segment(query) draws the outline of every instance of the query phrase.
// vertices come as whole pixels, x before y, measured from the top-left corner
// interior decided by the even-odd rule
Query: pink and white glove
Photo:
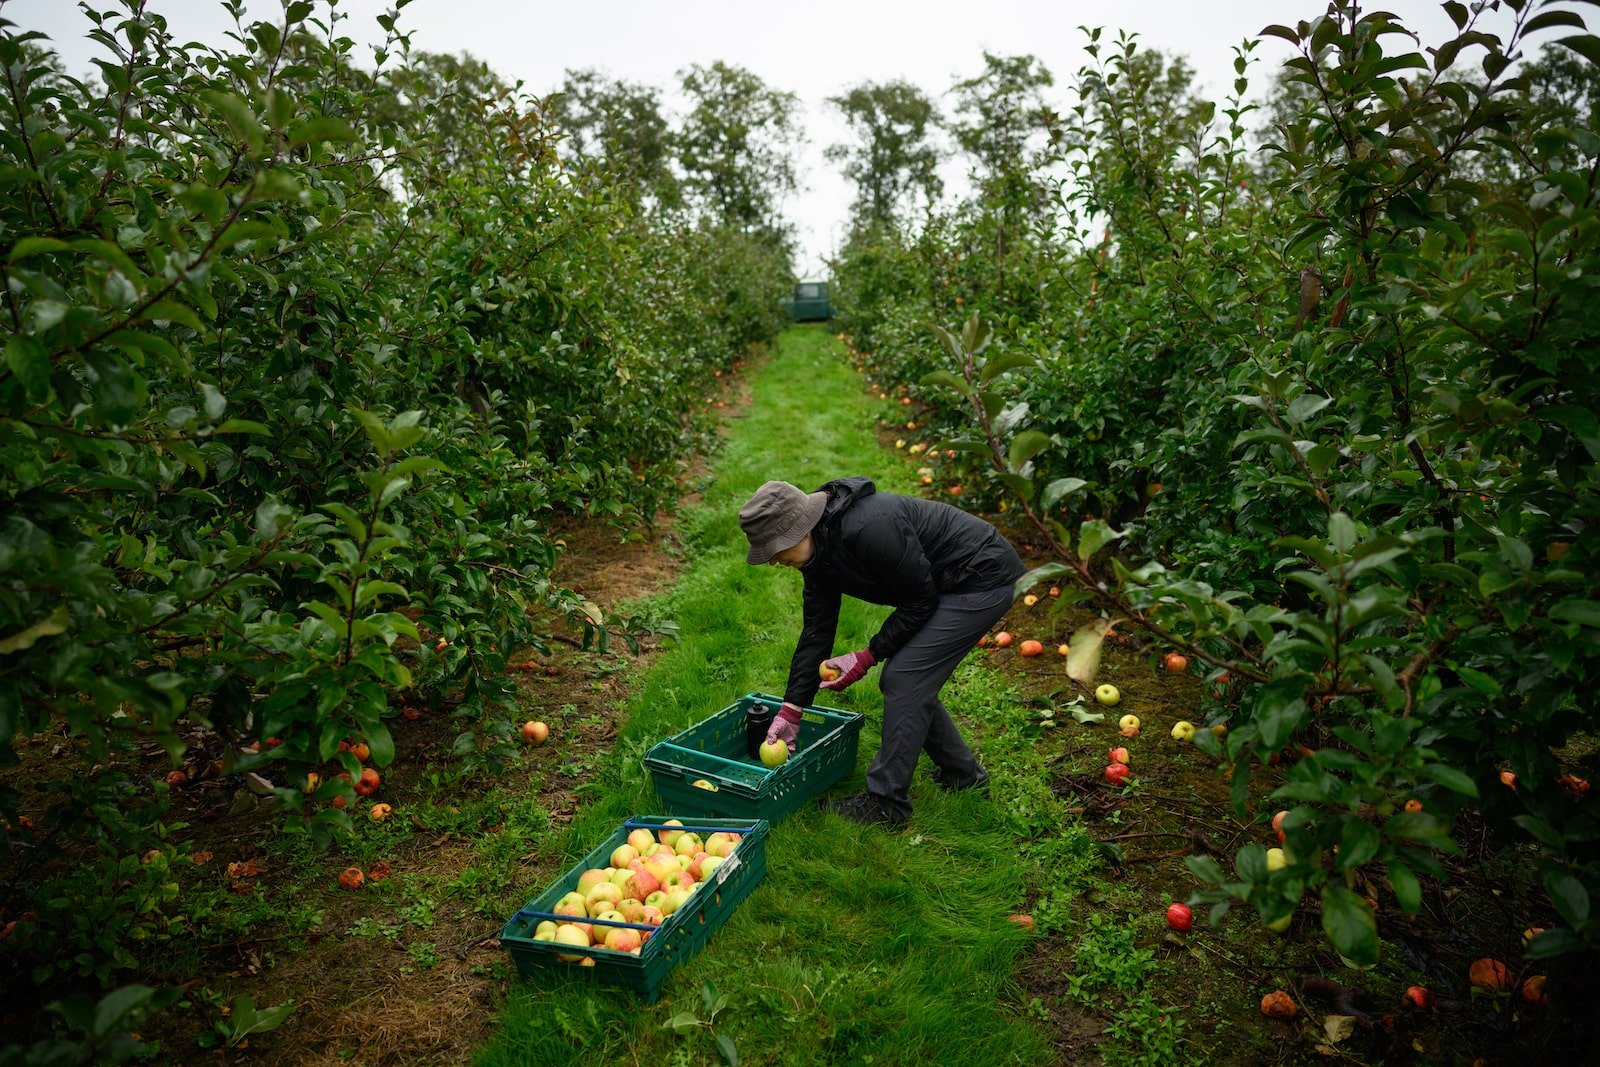
[[[786,743],[790,754],[794,754],[803,710],[796,704],[785,702],[776,713],[767,733],[766,741],[782,740]]]
[[[841,691],[860,680],[877,661],[868,648],[859,651],[848,653],[825,661],[823,667],[841,672],[834,679],[821,682],[821,688],[833,691]]]

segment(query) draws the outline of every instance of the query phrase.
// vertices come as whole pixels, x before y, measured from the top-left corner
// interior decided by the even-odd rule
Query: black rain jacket
[[[812,703],[820,687],[819,665],[832,655],[842,595],[895,608],[868,646],[877,661],[889,660],[932,616],[941,594],[982,592],[1013,583],[1027,571],[1012,545],[990,523],[948,504],[877,491],[873,482],[863,476],[832,480],[819,488],[830,496],[820,519],[811,532],[815,548],[811,560],[800,569],[804,581],[802,630],[792,662],[785,699],[803,707]]]

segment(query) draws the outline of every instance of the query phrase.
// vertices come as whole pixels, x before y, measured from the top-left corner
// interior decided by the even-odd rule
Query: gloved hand
[[[824,661],[823,667],[840,672],[837,677],[821,682],[821,688],[833,691],[841,691],[860,680],[877,661],[868,648]]]
[[[766,741],[782,740],[786,743],[790,754],[794,754],[803,710],[796,704],[785,702],[775,715],[766,736]]]

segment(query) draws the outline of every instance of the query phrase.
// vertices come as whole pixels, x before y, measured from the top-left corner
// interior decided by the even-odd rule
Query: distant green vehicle
[[[829,296],[829,286],[827,282],[819,281],[804,281],[796,284],[793,297],[784,301],[792,320],[796,322],[821,321],[830,320],[833,316]]]

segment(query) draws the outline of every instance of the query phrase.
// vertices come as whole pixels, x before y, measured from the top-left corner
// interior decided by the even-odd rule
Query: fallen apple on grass
[[[1040,655],[1043,651],[1043,647],[1042,643],[1036,640],[1029,639],[1022,642],[1019,647],[1020,654],[1025,657],[1032,657]]]
[[[1114,706],[1120,702],[1121,695],[1117,687],[1108,683],[1103,683],[1095,689],[1095,699],[1104,706]]]
[[[1171,737],[1181,743],[1191,742],[1196,732],[1195,726],[1188,721],[1180,720],[1172,726]]]
[[[548,737],[549,733],[548,725],[541,721],[528,721],[523,724],[521,732],[524,739],[527,743],[536,746],[544,744]]]
[[[1298,1008],[1294,1001],[1286,992],[1279,990],[1266,994],[1261,1001],[1261,1013],[1268,1018],[1283,1020],[1293,1019],[1298,1014]]]
[[[1475,961],[1469,969],[1469,982],[1472,987],[1487,993],[1499,993],[1510,989],[1513,981],[1512,974],[1505,964],[1493,958],[1486,957]]]
[[[1109,763],[1124,764],[1129,764],[1130,760],[1130,753],[1127,748],[1118,746],[1108,750],[1107,757]]]
[[[1168,671],[1174,673],[1181,673],[1187,670],[1188,664],[1188,658],[1177,652],[1168,652],[1163,658],[1163,667]]]
[[[1187,932],[1192,928],[1193,920],[1193,911],[1188,905],[1180,902],[1172,902],[1166,911],[1166,922],[1169,927],[1178,932]]]
[[[1403,1001],[1421,1010],[1432,1010],[1435,1005],[1435,996],[1430,990],[1422,986],[1413,985],[1407,988],[1403,995]]]
[[[1105,768],[1104,775],[1106,781],[1113,785],[1122,786],[1126,784],[1132,775],[1130,769],[1126,763],[1111,763]]]

